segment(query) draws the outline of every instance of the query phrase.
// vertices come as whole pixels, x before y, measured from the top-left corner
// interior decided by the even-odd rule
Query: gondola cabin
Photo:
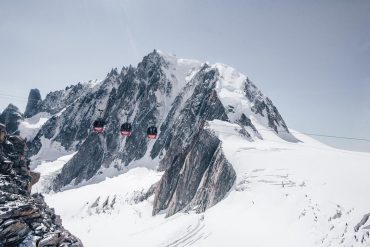
[[[147,135],[149,139],[156,139],[157,137],[157,127],[153,126],[150,126],[147,130]]]
[[[120,132],[121,136],[122,136],[126,137],[131,136],[132,132],[132,127],[131,123],[124,123],[121,125]]]
[[[95,120],[93,124],[93,131],[97,133],[103,133],[105,129],[105,124],[104,120],[100,119],[96,120]]]

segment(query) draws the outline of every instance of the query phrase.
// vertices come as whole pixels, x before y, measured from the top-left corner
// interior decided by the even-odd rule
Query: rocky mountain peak
[[[112,69],[107,75],[107,77],[116,76],[118,76],[119,72],[118,74],[118,69],[116,68],[112,68]]]
[[[28,97],[28,101],[26,107],[26,109],[24,113],[25,117],[29,118],[30,117],[34,116],[36,114],[40,111],[40,105],[42,101],[41,95],[39,90],[37,89],[31,89]]]

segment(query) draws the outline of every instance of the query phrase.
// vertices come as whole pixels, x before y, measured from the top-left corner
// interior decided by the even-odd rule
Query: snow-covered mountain
[[[369,243],[369,226],[370,201],[366,195],[370,183],[368,178],[370,155],[333,149],[289,129],[273,103],[244,75],[224,64],[210,64],[176,57],[159,51],[154,51],[143,58],[137,67],[125,67],[120,71],[113,69],[104,80],[77,84],[49,94],[42,101],[36,90],[31,91],[26,117],[19,125],[19,132],[30,140],[33,167],[42,174],[41,181],[32,190],[47,193],[45,199],[62,216],[65,226],[88,246],[119,246],[123,244],[131,246],[365,246]],[[98,109],[102,109],[107,125],[103,135],[91,132],[91,124],[99,115]],[[133,134],[127,139],[119,135],[119,126],[126,121],[133,123]],[[151,125],[157,125],[160,132],[156,141],[146,139],[146,129]]]
[[[42,127],[31,143],[31,153],[35,154],[34,160],[43,160],[57,149],[58,154],[63,147],[67,152],[79,151],[62,169],[51,184],[52,189],[56,191],[99,181],[108,176],[113,176],[137,166],[144,166],[166,172],[156,189],[156,197],[153,214],[168,208],[167,215],[171,215],[191,204],[203,210],[221,200],[235,181],[235,173],[228,161],[224,158],[219,139],[210,131],[205,128],[207,121],[217,119],[239,124],[241,133],[249,141],[262,138],[254,123],[258,123],[266,129],[274,131],[283,139],[293,142],[298,141],[289,131],[278,111],[269,99],[263,95],[249,79],[232,68],[222,64],[209,64],[191,60],[181,59],[156,51],[154,51],[143,58],[137,67],[125,67],[119,72],[115,69],[110,72],[104,80],[75,85],[48,95],[41,103],[35,90],[31,91],[30,98],[38,103],[34,108],[27,107],[28,112],[45,115],[50,113],[50,118]],[[91,124],[99,115],[98,109],[104,110],[103,116],[107,123],[105,135],[98,135],[91,131]],[[125,140],[119,136],[119,126],[126,121],[133,122],[133,135]],[[150,124],[159,127],[159,137],[155,142],[147,140],[146,131]],[[201,184],[202,180],[209,181],[219,180],[219,187],[207,184]],[[203,193],[210,185],[214,190],[211,198]],[[186,168],[184,177],[180,176]]]

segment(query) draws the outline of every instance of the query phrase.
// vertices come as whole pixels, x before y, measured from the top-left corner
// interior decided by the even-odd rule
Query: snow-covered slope
[[[25,118],[24,120],[20,122],[18,128],[20,132],[20,136],[27,139],[28,140],[33,140],[43,125],[47,122],[50,117],[50,114],[46,112],[41,112],[29,118]]]
[[[152,217],[153,196],[146,199],[145,194],[152,184],[160,179],[163,173],[144,168],[135,168],[126,173],[103,182],[61,192],[47,195],[45,199],[62,217],[65,227],[80,238],[87,247],[110,245],[115,246],[196,246],[293,246],[366,246],[370,245],[369,236],[370,220],[366,221],[357,229],[356,227],[366,214],[370,213],[370,197],[368,196],[370,167],[370,154],[351,152],[331,148],[301,134],[296,134],[302,143],[293,143],[282,140],[273,132],[267,131],[261,133],[264,140],[250,142],[240,135],[238,125],[216,120],[208,123],[207,128],[212,129],[222,141],[222,147],[227,158],[232,164],[237,174],[235,185],[224,200],[199,215],[193,211],[181,212],[167,218],[162,213]]]

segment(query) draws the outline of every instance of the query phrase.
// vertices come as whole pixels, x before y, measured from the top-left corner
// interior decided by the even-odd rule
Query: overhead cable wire
[[[329,138],[343,139],[350,140],[363,141],[370,142],[370,139],[365,138],[351,137],[345,136],[341,136],[326,134],[312,133],[291,131],[283,130],[278,130],[276,133],[276,131],[272,129],[268,129],[256,128],[257,131],[267,131],[279,134],[280,133],[281,133],[302,134],[310,136],[324,137]],[[210,124],[213,125],[220,126],[224,127],[235,128],[234,126],[230,126],[213,123]]]

